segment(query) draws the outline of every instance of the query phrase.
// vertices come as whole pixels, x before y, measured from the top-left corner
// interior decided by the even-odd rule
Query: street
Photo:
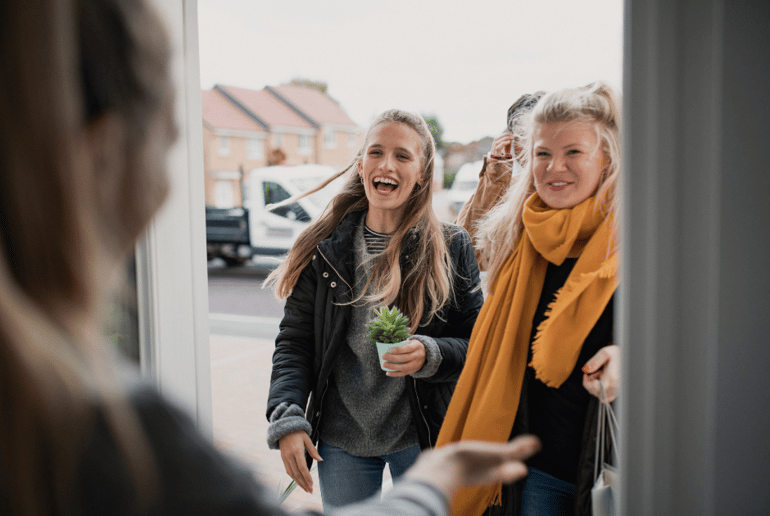
[[[215,314],[232,314],[244,316],[273,317],[281,318],[283,314],[283,301],[276,300],[271,290],[262,288],[263,283],[271,268],[265,264],[265,260],[257,260],[257,264],[252,262],[240,267],[226,267],[223,262],[213,261],[208,267],[209,305],[209,312]]]

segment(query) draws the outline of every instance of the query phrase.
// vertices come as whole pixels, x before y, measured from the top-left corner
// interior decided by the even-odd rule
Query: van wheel
[[[242,258],[232,257],[222,257],[225,263],[228,267],[242,266],[245,261],[246,260]]]

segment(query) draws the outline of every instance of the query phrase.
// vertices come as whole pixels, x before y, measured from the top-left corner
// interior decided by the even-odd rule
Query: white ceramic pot
[[[387,371],[393,371],[395,370],[384,367],[384,363],[382,355],[389,352],[391,348],[402,346],[406,344],[409,339],[400,342],[394,343],[384,343],[376,342],[380,364],[382,370]]]

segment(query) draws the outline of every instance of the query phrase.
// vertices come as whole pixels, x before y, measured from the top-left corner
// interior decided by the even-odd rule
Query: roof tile
[[[310,118],[319,124],[326,124],[345,125],[356,127],[358,126],[333,99],[324,93],[314,88],[288,84],[272,88],[279,94]]]
[[[218,85],[219,87],[234,97],[259,118],[269,125],[274,126],[290,127],[304,129],[313,129],[312,125],[305,120],[274,96],[265,90],[254,90],[238,87]]]
[[[204,90],[201,92],[202,98],[202,116],[204,121],[212,127],[218,129],[259,132],[264,133],[264,129],[240,110],[222,95],[214,90]]]

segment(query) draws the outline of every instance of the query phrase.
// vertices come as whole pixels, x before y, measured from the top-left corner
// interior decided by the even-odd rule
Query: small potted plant
[[[391,348],[401,346],[406,344],[410,337],[410,329],[407,325],[409,321],[408,317],[402,314],[398,308],[394,306],[393,308],[381,307],[374,310],[375,316],[367,325],[370,339],[376,344],[381,367],[385,371],[394,371],[383,366],[383,362],[382,355],[389,352]]]

